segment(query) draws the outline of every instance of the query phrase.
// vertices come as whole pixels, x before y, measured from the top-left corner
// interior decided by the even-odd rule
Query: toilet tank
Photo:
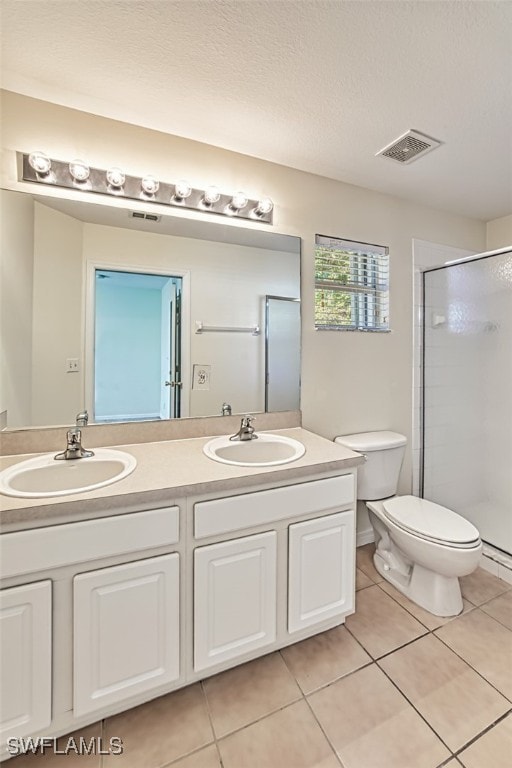
[[[358,468],[357,498],[365,501],[382,499],[395,495],[397,491],[398,480],[407,441],[406,436],[390,431],[377,431],[353,434],[336,437],[334,441],[354,451],[364,454],[366,458],[366,462]]]

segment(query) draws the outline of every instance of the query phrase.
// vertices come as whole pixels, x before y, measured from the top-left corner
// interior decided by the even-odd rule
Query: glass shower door
[[[512,555],[512,251],[483,257],[424,272],[423,405],[423,497],[454,510],[472,522],[478,529],[484,541]]]

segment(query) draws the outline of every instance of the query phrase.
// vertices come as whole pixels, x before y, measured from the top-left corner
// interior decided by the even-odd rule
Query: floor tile
[[[488,615],[477,609],[457,618],[435,631],[436,635],[509,699],[512,700],[512,632]]]
[[[498,621],[512,631],[512,590],[509,591],[489,601],[481,606],[481,610],[483,611]]]
[[[307,704],[302,700],[291,705],[219,741],[219,748],[224,768],[340,768],[339,763]]]
[[[385,591],[388,595],[397,601],[401,605],[419,621],[430,630],[435,629],[451,621],[454,617],[440,617],[431,613],[410,600],[391,584],[385,580],[379,583],[379,587]],[[475,607],[466,600],[463,599],[463,614]]]
[[[475,605],[479,605],[511,589],[511,585],[491,574],[481,568],[477,568],[473,573],[460,579],[462,596]]]
[[[172,768],[221,768],[221,764],[219,754],[216,745],[211,745],[192,754],[172,763]],[[62,766],[62,768],[67,768],[67,766]],[[122,768],[121,764],[118,768]]]
[[[154,700],[105,720],[105,740],[116,735],[123,740],[124,748],[122,759],[122,768],[157,768],[202,747],[213,741],[213,736],[206,704],[206,700],[200,685],[195,684]],[[121,762],[118,756],[105,756],[103,762],[104,768],[118,768]]]
[[[357,592],[356,599],[356,613],[346,618],[346,626],[368,652],[375,658],[382,656],[426,633],[426,628],[414,618],[394,600],[385,593],[378,585]]]
[[[204,681],[203,685],[206,694],[216,736],[220,737],[251,723],[279,709],[301,697],[301,691],[279,653],[274,653],[226,671]]]
[[[512,763],[512,714],[507,717],[482,736],[459,755],[459,759],[465,768],[509,768]]]
[[[375,568],[373,561],[373,555],[375,551],[375,544],[371,543],[363,546],[356,549],[356,564],[358,569],[359,569],[375,583],[377,583],[383,580],[381,576]]]
[[[308,699],[317,718],[340,758],[344,768],[434,768],[451,756],[447,749],[413,708],[376,665],[372,664],[309,696]]]
[[[371,662],[371,658],[361,647],[344,626],[339,626],[283,649],[281,653],[291,672],[304,692],[309,693]]]
[[[15,757],[5,763],[10,768],[33,768],[41,766],[41,768],[98,768],[101,764],[101,754],[79,755],[72,751],[71,738],[78,746],[81,736],[89,746],[91,739],[102,737],[101,721],[59,738],[57,742],[57,749],[61,751],[69,750],[67,755],[55,754],[52,750],[46,749],[43,753],[39,752],[35,754],[29,753]],[[103,739],[101,745],[103,749],[108,748],[108,740]]]
[[[374,583],[363,571],[356,567],[356,591],[370,586]]]
[[[428,635],[380,660],[379,664],[403,693],[453,752],[457,751],[508,711],[510,703],[434,635]]]

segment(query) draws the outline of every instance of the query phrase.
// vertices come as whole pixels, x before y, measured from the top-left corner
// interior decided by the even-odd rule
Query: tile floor
[[[480,569],[462,580],[464,612],[453,620],[440,619],[415,606],[380,578],[372,563],[373,544],[357,549],[357,612],[342,626],[148,703],[84,729],[86,736],[102,735],[104,742],[114,735],[124,739],[123,756],[25,756],[13,759],[8,766],[23,768],[39,764],[45,768],[163,768],[389,768],[511,768],[512,762],[512,585]]]

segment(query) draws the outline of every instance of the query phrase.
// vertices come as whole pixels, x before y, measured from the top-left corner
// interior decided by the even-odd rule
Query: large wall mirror
[[[78,413],[88,410],[89,424],[218,415],[230,406],[232,413],[299,409],[300,361],[300,239],[271,232],[143,212],[102,204],[2,190],[1,205],[1,376],[0,411],[3,429],[73,424]]]

